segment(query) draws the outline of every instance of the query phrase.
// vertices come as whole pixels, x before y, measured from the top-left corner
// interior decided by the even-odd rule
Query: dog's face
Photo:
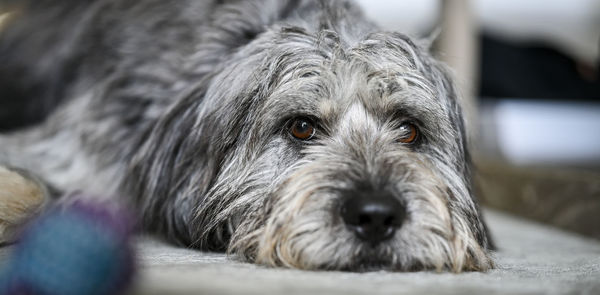
[[[484,270],[491,267],[486,234],[477,205],[472,197],[463,123],[455,92],[442,67],[421,48],[402,35],[387,33],[370,34],[353,43],[340,40],[337,34],[327,31],[312,34],[294,27],[269,30],[241,49],[208,79],[201,81],[194,91],[185,94],[158,126],[143,153],[150,163],[137,169],[160,169],[163,175],[173,175],[170,179],[146,175],[146,193],[170,196],[168,200],[153,200],[146,202],[147,222],[157,214],[169,216],[168,225],[154,224],[155,228],[174,231],[184,242],[203,248],[222,248],[258,263],[307,269],[331,269],[364,270],[370,269],[413,270],[425,269]],[[161,149],[153,149],[152,145],[162,145]]]

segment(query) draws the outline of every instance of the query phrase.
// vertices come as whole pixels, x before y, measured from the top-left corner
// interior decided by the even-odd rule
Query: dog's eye
[[[404,123],[399,126],[399,130],[401,135],[398,141],[402,143],[412,143],[416,141],[418,134],[418,130],[416,126],[410,123]]]
[[[309,119],[305,118],[299,118],[295,119],[291,125],[290,130],[291,135],[296,138],[302,140],[309,140],[313,138],[315,133],[314,123]]]

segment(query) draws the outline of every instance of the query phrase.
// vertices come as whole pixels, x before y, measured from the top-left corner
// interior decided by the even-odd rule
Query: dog
[[[426,44],[399,33],[382,31],[350,0],[247,0],[243,1],[147,0],[35,0],[11,8],[14,12],[0,34],[0,74],[4,104],[18,99],[21,104],[10,113],[44,120],[33,126],[3,134],[0,140],[4,202],[0,215],[6,235],[25,218],[74,191],[124,201],[137,210],[142,228],[177,244],[212,251],[224,251],[239,259],[263,265],[311,270],[484,271],[493,267],[490,239],[473,191],[469,154],[459,98],[446,67],[432,57]]]

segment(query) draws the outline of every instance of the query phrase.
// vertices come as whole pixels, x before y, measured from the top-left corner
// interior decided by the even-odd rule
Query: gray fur
[[[50,116],[40,126],[0,137],[4,162],[30,170],[63,192],[79,190],[101,195],[119,195],[138,208],[143,228],[163,235],[173,242],[210,250],[224,250],[255,263],[308,269],[485,270],[492,267],[486,230],[472,190],[463,120],[456,92],[443,65],[432,58],[427,50],[404,35],[381,31],[350,1],[282,1],[274,0],[230,1],[100,0],[76,5],[76,17],[61,18],[61,26],[44,28],[35,34],[37,23],[28,19],[53,21],[74,7],[76,1],[62,1],[57,9],[48,12],[43,3],[24,8],[23,17],[0,34],[0,57],[20,57],[0,68],[0,74],[20,68],[20,85],[56,89],[37,99],[26,96]],[[371,248],[352,236],[337,213],[344,191],[366,186],[389,191],[408,207],[408,220],[390,241]],[[319,122],[316,139],[305,143],[290,137],[286,128],[295,116],[310,116]],[[397,142],[399,124],[407,119],[422,130],[417,144],[407,145]],[[20,52],[43,38],[50,45]],[[27,39],[21,37],[26,33],[35,35]]]

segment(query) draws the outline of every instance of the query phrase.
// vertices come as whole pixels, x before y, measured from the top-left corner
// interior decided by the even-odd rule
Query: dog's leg
[[[26,174],[26,172],[8,168],[0,165],[0,244],[11,242],[15,237],[15,233],[20,225],[38,213],[43,209],[49,198],[49,193],[44,184],[33,177]]]
[[[35,152],[29,149],[40,140],[38,126],[32,129],[6,134],[0,134],[0,244],[10,243],[15,240],[19,227],[42,211],[51,203],[51,199],[58,195],[58,191],[50,185],[41,170],[34,168],[49,165]]]

